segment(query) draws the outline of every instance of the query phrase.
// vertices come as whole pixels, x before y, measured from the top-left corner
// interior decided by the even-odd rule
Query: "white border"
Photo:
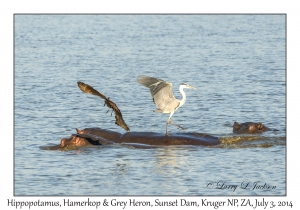
[[[1,182],[0,209],[10,209],[13,207],[7,207],[7,199],[14,199],[13,194],[13,86],[13,14],[16,13],[282,13],[287,13],[287,118],[287,197],[266,197],[267,200],[280,201],[280,200],[293,201],[293,209],[299,208],[299,197],[297,192],[300,188],[298,179],[299,171],[298,151],[299,143],[299,123],[297,122],[299,115],[299,89],[297,85],[299,82],[299,50],[300,24],[299,12],[296,1],[261,1],[254,0],[248,1],[228,1],[216,0],[206,1],[166,1],[158,0],[146,1],[134,0],[130,1],[112,0],[103,3],[100,1],[65,1],[60,0],[48,1],[35,1],[37,0],[23,1],[20,0],[12,1],[5,0],[1,2],[0,14],[1,34],[0,44],[1,88],[1,127],[2,131],[1,136]],[[16,197],[16,199],[27,200],[63,200],[63,197]],[[226,200],[228,197],[209,197],[210,200]],[[74,200],[85,200],[85,197],[70,197]],[[145,200],[153,200],[156,198],[146,196]],[[253,201],[256,197],[244,197]],[[120,200],[124,200],[128,197],[119,197]],[[172,197],[163,197],[166,199],[172,199]],[[229,207],[221,208],[218,209],[230,209]],[[187,199],[194,200],[190,197],[188,197]],[[259,200],[263,197],[257,197]]]

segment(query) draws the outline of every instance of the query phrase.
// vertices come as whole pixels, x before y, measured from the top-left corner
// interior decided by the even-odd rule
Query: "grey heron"
[[[157,112],[166,114],[164,113],[170,113],[170,115],[166,123],[166,135],[170,135],[168,133],[168,125],[169,123],[174,125],[182,129],[184,129],[182,126],[175,124],[171,121],[171,118],[175,111],[185,103],[186,99],[186,95],[184,91],[183,90],[184,88],[197,89],[185,83],[183,83],[179,86],[179,90],[182,95],[182,100],[179,100],[175,98],[172,92],[172,83],[156,78],[142,75],[137,78],[137,82],[146,87],[149,88],[154,102],[156,104],[157,110],[154,111]]]

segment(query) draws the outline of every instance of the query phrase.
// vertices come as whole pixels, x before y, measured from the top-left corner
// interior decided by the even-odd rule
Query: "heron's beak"
[[[196,90],[196,88],[192,86],[188,85],[187,87],[191,89]]]

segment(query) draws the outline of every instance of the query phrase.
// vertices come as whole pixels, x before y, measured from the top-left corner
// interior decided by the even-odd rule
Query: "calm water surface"
[[[15,106],[14,191],[15,195],[286,195],[286,156],[285,135],[286,122],[285,15],[65,15],[15,15],[15,82],[14,86]],[[165,122],[169,116],[152,112],[155,108],[148,90],[136,82],[137,76],[142,74],[157,77],[172,82],[175,97],[182,98],[177,87],[183,82],[195,86],[197,91],[186,89],[187,103],[173,114],[173,121],[187,128],[184,132],[203,132],[222,138],[222,144],[214,147],[164,147],[152,149],[137,149],[128,147],[116,146],[81,148],[77,150],[61,151],[42,150],[40,146],[54,145],[59,143],[61,138],[70,136],[76,128],[99,127],[123,133],[126,132],[114,124],[114,117],[109,115],[100,98],[82,93],[77,86],[77,80],[89,84],[106,95],[118,105],[128,126],[135,132],[144,131],[165,132]],[[241,122],[251,121],[262,122],[268,126],[280,130],[254,136],[237,136],[232,134],[232,125],[234,121]],[[244,183],[252,187],[256,181],[260,186],[265,184],[272,188],[248,190],[239,187]],[[229,185],[239,185],[236,190],[226,188],[222,190],[216,188]],[[177,127],[169,126],[170,133],[177,132]]]

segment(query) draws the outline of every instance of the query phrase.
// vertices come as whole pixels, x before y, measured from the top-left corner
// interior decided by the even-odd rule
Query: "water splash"
[[[252,135],[248,135],[236,136],[232,136],[220,137],[221,144],[220,144],[214,147],[225,148],[250,148],[259,147],[266,148],[271,147],[277,145],[285,146],[286,144],[286,137],[284,136],[276,136],[272,137],[268,136]]]

